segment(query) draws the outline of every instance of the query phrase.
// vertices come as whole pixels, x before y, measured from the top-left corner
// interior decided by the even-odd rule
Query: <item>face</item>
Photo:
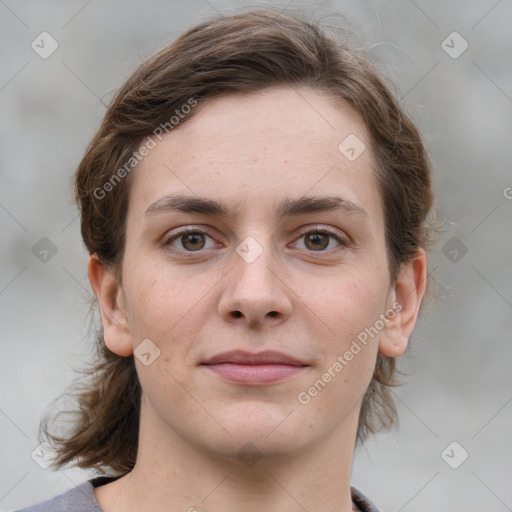
[[[135,349],[137,369],[143,391],[142,420],[157,438],[174,438],[219,454],[233,454],[250,441],[263,453],[282,453],[308,447],[355,432],[362,397],[371,379],[378,351],[394,357],[405,351],[404,304],[397,304],[401,291],[390,281],[386,255],[384,220],[367,130],[351,107],[335,105],[328,97],[312,90],[281,88],[248,95],[232,95],[204,102],[190,120],[165,136],[140,163],[132,177],[121,285],[100,270],[90,270],[91,281],[101,301],[106,344],[116,353],[129,356]],[[355,160],[351,151],[340,152],[339,145],[350,133],[366,146]]]

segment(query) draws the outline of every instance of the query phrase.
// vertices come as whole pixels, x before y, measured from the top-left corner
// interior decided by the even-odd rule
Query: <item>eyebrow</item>
[[[222,202],[196,196],[176,195],[166,195],[150,205],[145,212],[145,216],[173,211],[223,217],[237,217],[240,211],[240,201],[232,206]],[[297,216],[316,212],[341,211],[347,214],[355,214],[368,222],[369,214],[360,206],[351,201],[338,196],[310,196],[297,199],[287,198],[280,203],[276,211],[276,218],[280,219],[291,216]]]

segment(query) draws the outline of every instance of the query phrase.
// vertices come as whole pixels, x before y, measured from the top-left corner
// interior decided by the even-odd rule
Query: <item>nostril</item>
[[[238,310],[232,312],[232,316],[236,318],[239,318],[244,315],[239,311]],[[269,316],[274,317],[278,316],[280,314],[276,311],[270,311],[268,314]]]

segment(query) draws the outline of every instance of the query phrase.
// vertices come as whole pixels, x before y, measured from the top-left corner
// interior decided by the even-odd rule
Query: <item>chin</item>
[[[296,451],[300,446],[304,446],[313,441],[313,429],[304,429],[304,418],[300,418],[298,413],[300,409],[294,413],[294,408],[261,403],[249,402],[242,404],[238,404],[223,408],[221,414],[216,415],[216,419],[225,429],[217,429],[200,432],[204,444],[209,446],[217,455],[224,456],[231,458],[235,456],[240,457],[246,452],[254,451],[258,454],[272,456],[284,455]]]

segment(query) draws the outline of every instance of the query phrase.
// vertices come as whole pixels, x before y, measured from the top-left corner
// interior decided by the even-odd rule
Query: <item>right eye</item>
[[[179,251],[192,252],[198,252],[205,248],[206,238],[213,240],[208,234],[196,228],[186,228],[172,234],[163,243],[164,247],[171,247]],[[206,247],[206,249],[211,248],[211,247]]]

